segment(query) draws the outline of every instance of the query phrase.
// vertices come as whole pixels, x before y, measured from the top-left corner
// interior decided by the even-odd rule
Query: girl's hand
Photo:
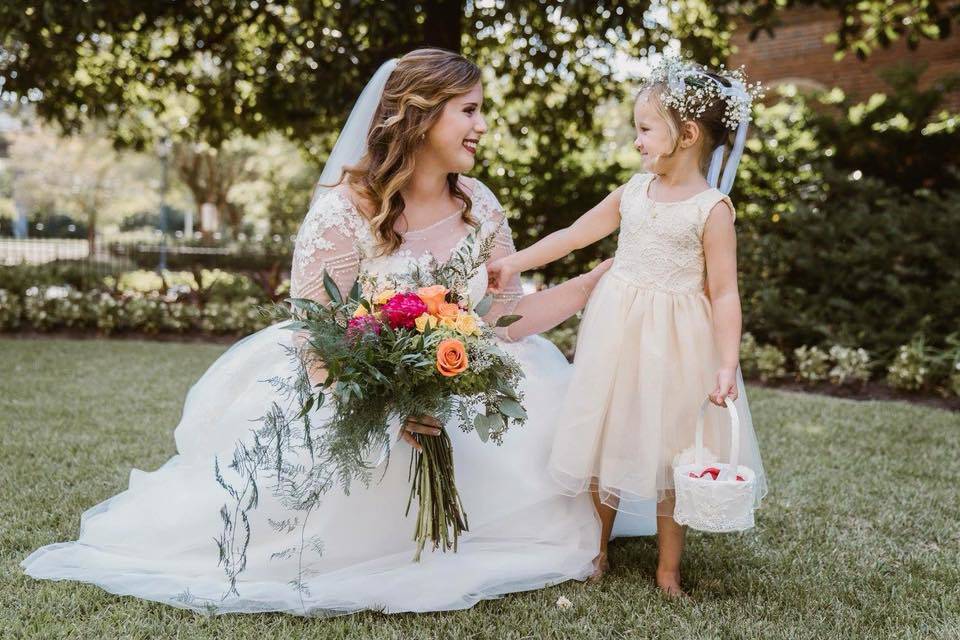
[[[509,255],[504,257],[488,262],[486,266],[488,277],[488,289],[494,293],[501,293],[510,281],[519,271],[512,263]]]
[[[717,383],[715,388],[709,395],[711,402],[718,406],[726,406],[726,399],[736,400],[738,396],[738,391],[736,373],[736,368],[720,368],[717,373]]]
[[[402,439],[419,451],[422,451],[422,447],[417,441],[414,434],[436,436],[440,434],[442,426],[439,421],[430,416],[409,416],[406,421],[401,431],[401,435]]]

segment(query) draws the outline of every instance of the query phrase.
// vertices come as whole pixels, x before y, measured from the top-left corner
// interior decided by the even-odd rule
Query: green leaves
[[[496,327],[508,327],[522,318],[521,315],[510,314],[512,315],[505,315],[500,317],[495,324]]]
[[[306,298],[289,298],[285,300],[292,307],[294,311],[300,311],[309,314],[316,314],[319,310],[319,304],[314,300]]]
[[[474,427],[482,442],[486,442],[489,440],[490,430],[490,423],[487,416],[479,412],[474,419]]]
[[[335,282],[325,269],[323,275],[323,283],[325,291],[332,302],[339,305],[343,303],[343,299],[340,291]]]
[[[482,317],[488,313],[492,305],[494,299],[493,295],[488,293],[474,306],[473,310],[477,315]]]
[[[308,399],[303,405],[300,412],[297,416],[297,419],[304,418],[302,417],[306,416],[313,407],[315,402],[315,396],[311,395]]]
[[[510,398],[502,398],[499,403],[499,409],[506,416],[520,420],[525,420],[528,416],[526,411],[520,403]]]
[[[354,282],[352,287],[350,291],[348,299],[354,301],[361,301],[362,294],[362,290],[360,284],[359,277]],[[373,308],[371,304],[368,308],[369,309]]]

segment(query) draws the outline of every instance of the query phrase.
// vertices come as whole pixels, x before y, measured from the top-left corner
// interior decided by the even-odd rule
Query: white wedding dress
[[[238,477],[228,466],[238,444],[249,441],[256,421],[270,407],[275,391],[267,379],[291,376],[294,369],[287,351],[295,334],[278,323],[241,340],[222,355],[190,390],[175,435],[178,454],[154,472],[132,471],[128,489],[83,513],[78,541],[48,545],[32,553],[21,565],[34,578],[89,582],[108,591],[211,613],[281,611],[304,615],[327,615],[371,609],[393,612],[463,609],[483,599],[588,576],[597,551],[599,527],[589,495],[564,497],[545,472],[560,398],[564,395],[571,367],[552,343],[536,335],[503,344],[524,368],[527,423],[508,432],[501,447],[448,424],[454,448],[456,480],[470,525],[455,554],[425,551],[421,563],[412,563],[414,517],[403,517],[407,501],[409,446],[400,441],[374,471],[369,487],[355,482],[348,495],[335,486],[309,515],[287,509],[270,489],[261,489],[258,506],[250,511],[246,562],[232,592],[214,541],[223,533],[220,509],[232,501],[215,477],[215,459],[228,484]],[[457,211],[427,229],[406,231],[402,248],[388,257],[375,257],[370,229],[341,190],[331,190],[315,201],[299,233],[293,267],[292,296],[326,300],[320,275],[326,269],[345,292],[359,273],[378,275],[404,272],[434,256],[443,261],[461,244],[469,229]],[[472,213],[483,233],[496,233],[495,257],[513,249],[509,231],[494,195],[478,181],[472,191]],[[648,534],[655,528],[652,508],[648,517],[627,516],[617,523],[620,534]],[[486,321],[511,311],[522,294],[518,280],[495,303]],[[481,296],[487,285],[483,269],[470,289]]]

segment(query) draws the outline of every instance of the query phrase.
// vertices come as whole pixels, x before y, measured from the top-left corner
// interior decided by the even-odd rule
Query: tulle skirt
[[[549,464],[550,473],[569,496],[596,489],[602,501],[624,513],[648,514],[651,503],[657,503],[657,515],[673,516],[673,464],[693,460],[694,434],[701,403],[715,387],[718,358],[714,341],[709,300],[704,293],[678,294],[637,286],[619,275],[614,268],[598,284],[585,311],[578,338],[574,370],[557,429]],[[738,369],[739,397],[734,403],[741,420],[740,462],[757,472],[757,507],[766,492],[766,481],[742,378]],[[728,461],[730,450],[730,424],[724,409],[715,407],[706,414],[704,440],[708,460]]]
[[[290,375],[293,367],[283,346],[291,343],[292,333],[276,324],[242,340],[220,357],[190,390],[175,437],[179,453],[155,472],[132,471],[128,489],[83,513],[79,540],[41,547],[22,562],[24,571],[35,578],[89,582],[109,591],[209,613],[281,611],[304,615],[330,615],[369,609],[392,612],[464,609],[483,599],[589,576],[598,549],[599,525],[590,497],[562,495],[545,470],[552,434],[571,368],[554,345],[538,336],[503,346],[523,364],[528,422],[506,434],[503,446],[481,442],[477,435],[448,427],[453,442],[457,484],[471,526],[455,553],[425,552],[421,563],[412,563],[414,514],[404,517],[408,494],[409,447],[401,442],[375,470],[369,487],[354,483],[348,495],[334,488],[310,514],[288,510],[271,491],[261,491],[259,506],[249,512],[250,536],[246,551],[247,564],[231,593],[215,541],[223,530],[220,509],[231,500],[215,477],[214,461],[218,459],[223,475],[238,443],[249,442],[253,425],[272,402],[274,389],[265,379]],[[619,535],[647,534],[653,531],[652,513],[620,524]]]

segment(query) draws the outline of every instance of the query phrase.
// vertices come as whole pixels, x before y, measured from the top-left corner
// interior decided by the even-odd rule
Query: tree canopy
[[[522,244],[573,220],[615,187],[630,167],[611,142],[629,125],[629,113],[618,106],[631,84],[623,81],[624,63],[676,43],[699,60],[714,65],[726,60],[734,27],[775,34],[786,10],[811,5],[837,14],[837,31],[832,35],[838,52],[863,56],[900,38],[915,47],[924,39],[946,38],[960,17],[960,3],[946,1],[844,0],[658,0],[418,0],[414,2],[382,2],[378,0],[89,0],[79,4],[49,0],[12,0],[0,4],[0,89],[6,97],[32,104],[40,116],[75,132],[92,120],[106,126],[118,146],[147,147],[161,135],[218,150],[236,137],[278,132],[300,145],[317,163],[323,159],[364,83],[384,60],[424,45],[461,51],[484,68],[490,126],[477,172],[521,219],[516,226]],[[602,255],[606,248],[593,246],[578,257],[580,265]]]
[[[902,36],[913,46],[922,39],[945,37],[960,14],[957,3],[867,1],[861,2],[798,0],[727,1],[680,0],[664,3],[623,0],[418,0],[414,2],[382,2],[378,0],[168,0],[60,2],[53,0],[14,0],[0,4],[0,89],[35,103],[39,114],[73,131],[92,118],[111,122],[119,142],[140,146],[150,134],[129,123],[143,113],[162,114],[175,91],[191,97],[190,122],[198,137],[215,146],[236,132],[254,136],[273,129],[306,141],[337,127],[369,75],[384,60],[424,44],[462,51],[510,79],[504,101],[529,98],[544,104],[562,85],[567,119],[580,125],[589,115],[583,108],[617,92],[609,77],[609,66],[619,53],[635,57],[676,37],[697,58],[716,63],[727,55],[729,35],[736,20],[745,21],[754,34],[762,30],[774,33],[784,10],[796,5],[818,5],[838,14],[837,48],[862,54]]]

